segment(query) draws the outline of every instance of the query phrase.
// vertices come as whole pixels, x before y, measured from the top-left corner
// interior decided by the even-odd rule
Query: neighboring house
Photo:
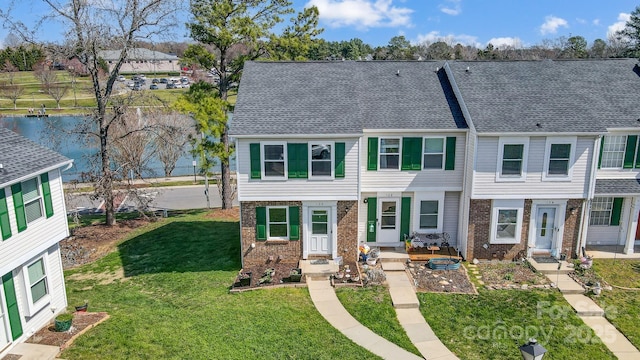
[[[2,278],[2,285],[0,289],[0,356],[4,356],[12,346],[25,340],[40,328],[50,322],[55,315],[65,310],[67,303],[59,245],[60,241],[69,235],[61,176],[61,172],[72,164],[71,160],[41,146],[9,130],[0,128],[0,232],[2,239],[0,246],[0,274]]]
[[[535,255],[576,256],[587,243],[620,244],[632,252],[639,214],[640,124],[636,95],[640,92],[639,70],[634,59],[581,61],[445,62],[374,62],[246,63],[230,133],[236,139],[243,262],[260,263],[273,259],[347,256],[355,260],[355,246],[363,241],[376,246],[397,246],[414,233],[446,233],[465,258],[510,258]]]
[[[179,59],[177,56],[143,48],[133,48],[128,51],[126,61],[121,65],[120,73],[144,73],[167,72],[175,72],[180,71]],[[105,50],[99,52],[99,56],[104,59],[109,67],[109,72],[113,69],[120,57],[121,50]]]

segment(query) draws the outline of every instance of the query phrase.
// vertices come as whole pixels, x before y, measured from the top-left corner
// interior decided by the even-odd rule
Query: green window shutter
[[[10,225],[9,214],[6,199],[6,193],[4,188],[0,188],[0,229],[2,236],[2,240],[5,240],[12,236]]]
[[[611,216],[610,225],[613,226],[617,226],[620,224],[621,212],[622,212],[623,198],[614,198]]]
[[[44,202],[45,208],[46,217],[49,218],[54,215],[54,211],[52,201],[48,175],[47,173],[41,175],[41,182]]]
[[[401,170],[421,170],[421,164],[422,138],[403,138],[402,149],[402,161]]]
[[[446,140],[446,151],[445,170],[454,170],[455,168],[455,159],[456,141],[456,137],[447,137]]]
[[[401,209],[400,232],[400,237],[399,241],[404,241],[404,235],[409,236],[410,234],[410,229],[411,207],[411,197],[402,197],[401,204]]]
[[[345,143],[341,142],[335,144],[335,175],[334,173],[335,178],[345,178]]]
[[[26,230],[27,226],[26,218],[23,199],[22,195],[21,184],[19,183],[11,186],[12,194],[13,199],[18,231],[19,232]]]
[[[260,179],[261,177],[260,149],[260,143],[250,143],[250,179]]]
[[[367,170],[377,170],[378,154],[378,138],[376,137],[372,137],[368,138],[368,155]]]
[[[636,168],[640,168],[640,146],[637,146],[635,158],[635,163],[634,167]]]
[[[288,178],[308,178],[308,146],[306,143],[302,144],[288,143],[287,146]]]
[[[623,168],[633,168],[634,164],[634,157],[636,152],[637,138],[639,138],[635,135],[629,135],[627,138],[627,142],[625,151],[623,164]]]
[[[3,286],[4,290],[7,309],[7,314],[9,318],[12,337],[13,341],[14,340],[18,339],[23,333],[21,321],[21,317],[19,311],[13,278],[11,271],[2,277]]]
[[[289,229],[290,227],[289,236],[289,240],[300,240],[300,234],[299,207],[295,206],[291,206],[289,209]]]
[[[603,151],[605,142],[605,138],[604,135],[601,139],[600,146],[600,150],[598,162],[598,169],[602,168],[601,167],[602,159],[603,155]]]
[[[266,219],[266,207],[256,207],[256,234],[257,240],[266,240],[267,238],[267,232],[266,226],[267,228]]]
[[[366,223],[367,242],[376,242],[377,217],[377,197],[368,197],[367,200],[367,225]]]

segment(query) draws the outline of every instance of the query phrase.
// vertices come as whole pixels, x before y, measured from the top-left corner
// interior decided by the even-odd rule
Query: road
[[[126,211],[134,209],[147,200],[149,208],[154,209],[180,210],[189,209],[198,209],[207,208],[207,204],[204,185],[194,185],[192,186],[160,187],[139,189],[139,200],[134,196],[127,196],[126,198],[117,200],[115,205],[122,211]],[[73,212],[76,210],[81,213],[88,213],[99,212],[102,204],[101,200],[92,200],[90,194],[67,195],[67,212]],[[214,185],[209,187],[210,197],[210,208],[221,208],[221,200],[218,192],[218,188]],[[237,207],[238,203],[235,199],[233,205]]]

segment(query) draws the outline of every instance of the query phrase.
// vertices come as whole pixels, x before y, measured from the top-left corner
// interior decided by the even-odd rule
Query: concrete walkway
[[[590,298],[584,295],[585,289],[566,274],[568,267],[566,262],[561,262],[561,269],[558,270],[557,264],[539,264],[532,259],[531,263],[537,270],[546,275],[549,280],[555,283],[558,289],[566,300],[569,303],[586,325],[593,329],[594,333],[598,336],[607,347],[618,359],[625,360],[640,359],[640,351],[620,332],[604,317],[605,311]]]
[[[10,350],[9,354],[12,355],[20,356],[20,360],[50,360],[55,359],[59,352],[60,352],[60,348],[56,346],[51,346],[38,344],[26,343],[18,343],[14,348]]]
[[[357,344],[384,359],[411,360],[416,360],[421,358],[405,350],[376,334],[361,324],[349,314],[339,301],[329,280],[318,280],[308,279],[307,282],[309,292],[312,300],[316,308],[320,313],[331,325]]]
[[[419,309],[419,300],[416,295],[415,290],[406,272],[403,259],[385,259],[383,256],[382,263],[382,268],[385,273],[393,305],[395,309],[399,322],[414,345],[418,349],[425,359],[434,359],[451,360],[458,359],[438,338],[425,320]]]

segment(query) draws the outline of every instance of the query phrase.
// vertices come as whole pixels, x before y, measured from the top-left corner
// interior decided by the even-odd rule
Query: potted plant
[[[86,312],[88,308],[88,302],[85,301],[85,304],[80,306],[75,306],[75,311],[78,312]]]
[[[262,277],[258,280],[258,284],[260,285],[266,283],[271,283],[272,279],[272,277],[275,273],[275,269],[271,268],[267,269],[266,269]]]
[[[290,271],[290,275],[289,278],[291,282],[301,282],[302,272],[301,268],[295,268]]]
[[[56,317],[54,321],[54,325],[55,331],[60,332],[68,331],[71,327],[73,318],[73,315],[68,313],[64,313],[57,316]]]

